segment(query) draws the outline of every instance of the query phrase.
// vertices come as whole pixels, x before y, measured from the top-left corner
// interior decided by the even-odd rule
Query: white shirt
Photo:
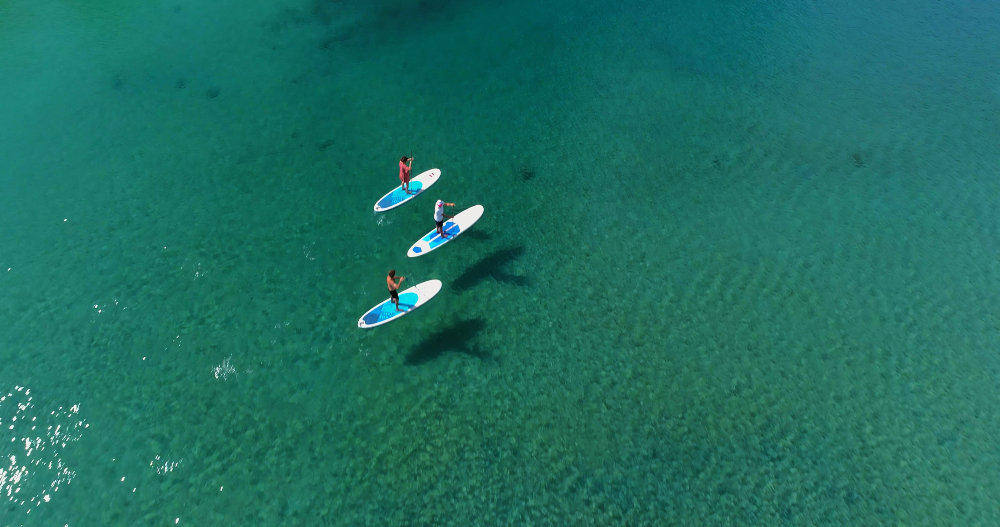
[[[444,217],[444,212],[443,214],[444,206],[444,201],[438,200],[435,206],[434,216],[434,220],[437,222],[443,221]]]

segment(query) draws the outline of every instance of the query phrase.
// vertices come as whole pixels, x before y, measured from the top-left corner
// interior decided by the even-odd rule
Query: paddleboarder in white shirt
[[[444,207],[454,207],[455,203],[447,203],[441,200],[436,201],[434,213],[434,218],[438,235],[445,239],[449,238],[443,229],[443,225],[446,218],[451,219],[455,216],[444,214]]]

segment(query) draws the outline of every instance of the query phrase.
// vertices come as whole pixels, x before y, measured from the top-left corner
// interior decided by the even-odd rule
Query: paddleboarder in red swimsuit
[[[404,156],[400,159],[399,166],[400,171],[399,173],[402,189],[408,194],[410,194],[409,186],[411,166],[413,158],[411,157]]]

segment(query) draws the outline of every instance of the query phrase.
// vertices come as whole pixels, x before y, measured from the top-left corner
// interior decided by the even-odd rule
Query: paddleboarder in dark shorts
[[[398,288],[405,277],[400,277],[394,281],[395,274],[395,270],[393,269],[389,271],[387,278],[387,284],[391,301],[395,304],[397,311],[403,311],[399,306]]]
[[[455,216],[444,214],[444,206],[454,207],[455,203],[447,203],[438,199],[435,205],[434,218],[438,235],[445,239],[448,237],[443,228],[445,218],[452,218]]]
[[[407,194],[410,194],[409,185],[410,177],[410,173],[412,165],[412,157],[403,156],[400,160],[399,165],[400,170],[399,175],[402,188]]]

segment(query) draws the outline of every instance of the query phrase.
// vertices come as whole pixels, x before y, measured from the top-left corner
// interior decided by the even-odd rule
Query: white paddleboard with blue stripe
[[[416,257],[428,253],[449,242],[463,232],[467,230],[482,217],[484,211],[484,207],[480,205],[476,205],[463,211],[445,222],[442,228],[447,237],[443,238],[438,234],[436,228],[415,243],[408,251],[407,255],[410,257]]]
[[[404,311],[397,311],[396,305],[392,302],[391,298],[386,300],[365,313],[358,321],[358,328],[369,328],[382,325],[398,319],[416,309],[427,302],[440,292],[442,288],[442,282],[438,280],[430,280],[411,287],[398,293],[399,299],[399,308]]]
[[[440,170],[435,168],[424,172],[410,179],[410,192],[408,195],[400,186],[391,191],[377,201],[374,207],[374,212],[383,212],[402,205],[416,197],[439,180],[441,174]]]

